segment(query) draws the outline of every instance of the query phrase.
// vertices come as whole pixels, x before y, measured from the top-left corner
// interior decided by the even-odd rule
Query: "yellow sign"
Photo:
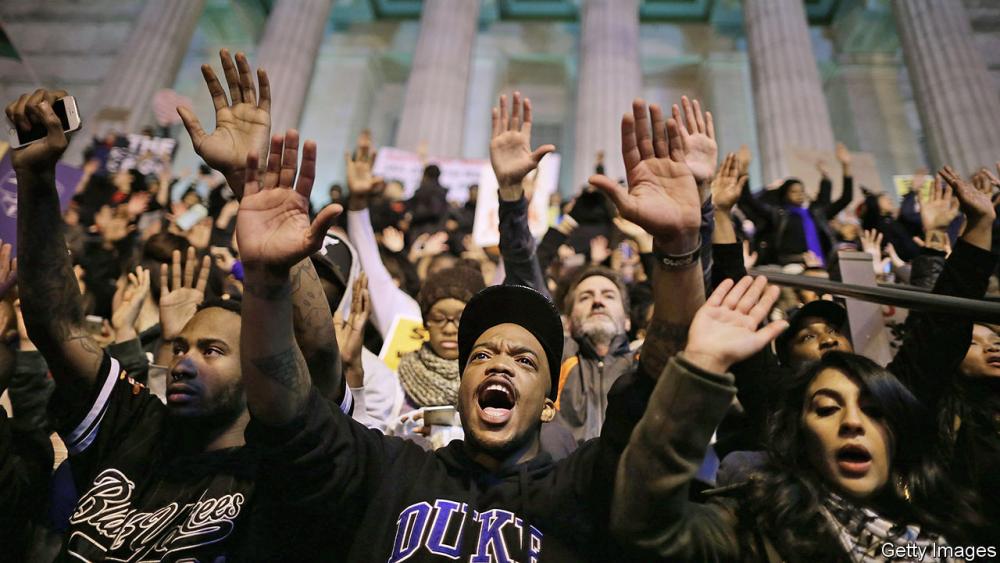
[[[893,181],[896,192],[901,198],[910,193],[913,189],[913,185],[914,175],[893,175]],[[922,184],[919,188],[918,201],[924,202],[929,199],[934,180],[933,175],[925,175]]]
[[[379,357],[391,370],[396,371],[403,355],[418,350],[429,337],[421,319],[409,317],[397,316],[392,323],[383,344]]]

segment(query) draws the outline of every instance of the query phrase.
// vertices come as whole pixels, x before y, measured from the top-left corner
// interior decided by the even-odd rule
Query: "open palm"
[[[325,206],[314,221],[310,222],[308,208],[316,167],[316,143],[307,140],[303,146],[303,162],[296,182],[296,172],[298,161],[298,133],[289,129],[283,140],[277,136],[271,140],[268,162],[263,182],[257,182],[258,159],[255,150],[248,154],[246,164],[246,190],[237,217],[237,235],[241,258],[245,263],[269,267],[289,268],[320,249],[326,230],[342,209],[338,205]]]
[[[759,328],[781,293],[778,288],[767,284],[767,279],[762,276],[757,278],[745,277],[736,283],[729,279],[722,281],[696,314],[689,329],[685,355],[702,367],[711,371],[724,372],[733,364],[746,359],[759,351],[788,327],[787,321],[777,321]]]
[[[633,112],[622,117],[622,151],[627,174],[628,188],[623,187],[602,175],[591,176],[590,182],[607,193],[615,203],[623,217],[641,227],[660,241],[675,241],[680,235],[690,240],[696,239],[701,220],[701,206],[696,179],[685,162],[677,123],[672,119],[664,124],[661,109],[654,105],[649,112],[641,99],[633,102]]]
[[[712,202],[718,208],[726,212],[730,211],[737,202],[748,177],[740,174],[740,164],[735,153],[728,153],[719,171],[712,180],[711,185]]]
[[[187,108],[179,107],[178,111],[191,138],[194,149],[208,165],[224,174],[238,197],[242,197],[244,177],[243,172],[247,156],[251,150],[264,151],[267,147],[270,131],[270,93],[269,82],[266,72],[259,68],[257,72],[260,92],[258,98],[247,59],[243,53],[237,53],[235,65],[227,50],[221,50],[220,56],[230,94],[229,99],[211,67],[207,64],[202,66],[202,71],[216,110],[216,128],[210,135],[205,132],[196,116]]]
[[[508,116],[505,96],[500,97],[499,106],[492,109],[492,130],[490,146],[490,160],[500,187],[519,187],[525,176],[536,168],[542,157],[555,149],[553,145],[544,145],[532,151],[530,143],[532,119],[530,99],[526,98],[522,100],[520,92],[514,92],[511,111]]]
[[[672,114],[678,125],[682,145],[685,155],[684,160],[698,183],[710,181],[716,170],[718,158],[718,146],[715,138],[714,123],[710,112],[703,113],[698,100],[690,101],[686,96],[682,96],[682,104],[685,118],[681,119],[681,109],[676,104],[672,106]]]

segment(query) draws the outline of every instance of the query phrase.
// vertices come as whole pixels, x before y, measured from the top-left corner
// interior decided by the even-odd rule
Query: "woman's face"
[[[837,369],[827,368],[820,372],[808,388],[804,400],[802,419],[810,462],[831,488],[851,498],[864,500],[879,492],[888,482],[891,468],[892,436],[874,402],[855,380]]]
[[[1000,335],[987,325],[974,325],[971,345],[960,367],[960,371],[966,376],[993,377],[1000,377]]]
[[[794,183],[789,186],[786,192],[786,199],[789,204],[797,206],[801,206],[805,203],[806,199],[805,191],[803,185],[800,183]]]
[[[457,341],[459,320],[466,304],[454,298],[447,298],[438,301],[432,306],[424,320],[429,336],[431,348],[435,354],[444,359],[453,360],[458,358],[458,345]]]

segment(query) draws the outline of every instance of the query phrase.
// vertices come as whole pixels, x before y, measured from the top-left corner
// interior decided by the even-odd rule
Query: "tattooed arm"
[[[293,327],[296,340],[306,363],[312,382],[324,397],[337,403],[341,402],[346,389],[343,379],[342,361],[332,320],[332,315],[319,278],[311,259],[307,258],[294,265],[290,271],[291,297],[293,309]]]
[[[84,328],[80,290],[68,255],[55,180],[55,165],[67,145],[67,139],[50,104],[67,93],[38,90],[30,95],[24,95],[5,108],[8,118],[23,129],[30,129],[33,124],[44,125],[48,133],[45,138],[24,148],[11,151],[18,187],[18,253],[20,300],[26,328],[31,340],[45,357],[56,381],[60,386],[80,381],[88,387],[95,379],[103,357],[103,351]]]
[[[655,105],[648,108],[642,100],[635,100],[631,113],[624,116],[622,122],[622,151],[627,170],[628,188],[623,187],[605,176],[592,176],[590,183],[605,191],[615,203],[624,218],[636,224],[653,236],[655,250],[670,263],[669,268],[660,260],[653,277],[654,303],[653,315],[640,356],[640,369],[651,378],[658,378],[670,359],[685,346],[688,326],[699,308],[705,301],[704,282],[699,260],[701,215],[702,202],[695,175],[688,163],[682,138],[689,129],[712,129],[710,116],[706,123],[697,104],[692,108],[685,102],[687,128],[682,124],[678,108],[674,107],[675,118],[665,121],[661,109]],[[712,157],[700,161],[704,170],[716,168]],[[713,132],[704,138],[715,138]]]
[[[338,206],[327,206],[311,224],[308,213],[308,197],[312,187],[316,163],[316,143],[308,141],[304,144],[301,170],[295,183],[298,155],[298,133],[290,129],[282,140],[278,135],[271,140],[269,166],[280,163],[281,173],[270,180],[266,174],[262,184],[257,181],[257,154],[253,150],[247,157],[245,193],[237,218],[237,236],[245,271],[243,307],[241,329],[241,363],[249,410],[254,418],[268,425],[276,426],[289,422],[305,409],[310,389],[310,376],[306,361],[297,344],[293,324],[294,312],[292,294],[296,281],[294,273],[296,266],[321,246],[326,230],[342,209]],[[315,299],[325,302],[320,291]],[[332,323],[327,316],[327,321],[332,331]]]

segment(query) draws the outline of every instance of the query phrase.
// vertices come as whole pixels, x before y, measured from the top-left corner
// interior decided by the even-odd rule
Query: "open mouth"
[[[483,420],[490,424],[504,424],[509,420],[516,402],[516,392],[512,384],[506,379],[502,377],[496,377],[486,381],[481,385],[477,394],[477,401],[481,411]]]
[[[996,354],[991,354],[986,357],[987,364],[991,367],[1000,368],[1000,355]]]
[[[841,471],[851,476],[862,476],[866,474],[871,467],[872,461],[872,457],[869,451],[861,445],[848,445],[837,450],[836,454],[837,464]]]

